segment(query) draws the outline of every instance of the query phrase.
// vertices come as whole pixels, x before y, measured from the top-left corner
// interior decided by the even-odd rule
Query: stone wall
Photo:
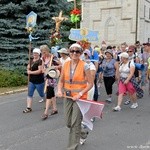
[[[135,43],[136,39],[142,41],[140,42],[145,42],[150,34],[148,32],[144,32],[149,29],[150,24],[149,21],[142,20],[141,17],[144,10],[140,7],[143,7],[147,2],[147,8],[150,3],[148,0],[143,0],[145,1],[143,2],[139,0],[139,9],[138,18],[139,16],[138,22],[137,21],[136,23],[137,14],[136,16],[137,8],[137,0],[88,0],[84,0],[82,4],[82,13],[83,11],[82,18],[81,27],[84,27],[98,31],[99,31],[99,42],[93,44],[99,44],[104,40],[108,43],[117,45],[125,41],[130,44]],[[147,10],[146,14],[149,14],[148,7]],[[138,23],[138,25],[136,29],[136,26],[137,23]],[[136,34],[136,30],[137,32],[137,37]]]

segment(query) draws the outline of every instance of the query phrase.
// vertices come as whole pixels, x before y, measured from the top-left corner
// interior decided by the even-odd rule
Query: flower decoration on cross
[[[81,21],[80,20],[81,12],[82,11],[77,8],[74,8],[70,13],[71,18],[71,22],[74,23]]]

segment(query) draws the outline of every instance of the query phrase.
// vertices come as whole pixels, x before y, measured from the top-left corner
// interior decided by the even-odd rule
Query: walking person
[[[146,82],[146,74],[148,66],[148,59],[150,56],[150,43],[143,43],[144,49],[143,53],[142,54],[142,64],[144,64],[144,67],[145,65],[143,72],[142,70],[141,83],[141,87],[144,91],[145,90]]]
[[[81,131],[81,127],[82,117],[83,117],[79,108],[76,102],[79,99],[87,99],[87,92],[91,89],[93,85],[92,80],[90,76],[90,72],[89,65],[80,59],[80,57],[82,53],[82,47],[78,44],[76,43],[71,45],[69,49],[70,53],[71,60],[66,62],[63,67],[62,70],[58,85],[58,90],[57,97],[70,96],[68,97],[64,97],[64,105],[65,119],[67,127],[70,129],[69,136],[69,140],[67,148],[67,150],[77,150],[80,142],[80,139],[86,139],[87,135],[87,132]],[[69,97],[72,97],[73,98],[69,98]],[[64,90],[64,95],[63,93]]]
[[[65,62],[66,62],[71,59],[70,58],[69,55],[68,57],[69,53],[68,50],[65,48],[61,48],[61,49],[57,51],[60,55],[61,58],[59,59],[61,63],[61,66],[63,66]]]
[[[42,72],[42,61],[40,57],[41,52],[39,48],[34,48],[33,51],[33,59],[30,64],[28,64],[27,68],[27,72],[29,76],[28,91],[27,103],[27,107],[24,111],[23,109],[23,113],[28,113],[32,111],[32,103],[33,95],[36,88],[37,90],[37,91],[43,101],[44,97],[44,74]]]
[[[94,80],[94,87],[95,87],[93,99],[95,100],[93,101],[98,101],[98,94],[99,96],[98,89],[97,82],[99,75],[98,77],[99,73],[97,71],[98,71],[99,63],[98,65],[99,60],[99,56],[97,51],[94,49],[93,50],[91,46],[89,49],[91,54],[90,59],[95,66],[96,67],[96,72]]]
[[[112,109],[115,111],[119,111],[121,110],[121,106],[124,94],[127,92],[129,93],[130,99],[133,103],[131,106],[132,109],[133,107],[133,109],[138,107],[136,95],[136,90],[133,84],[134,84],[135,81],[133,77],[134,77],[135,65],[132,61],[129,61],[129,57],[128,53],[124,52],[123,53],[122,52],[120,56],[121,58],[121,63],[119,69],[119,78],[118,93],[119,93],[118,97],[117,106]]]
[[[91,77],[94,82],[95,79],[96,71],[96,67],[95,66],[90,60],[91,52],[87,49],[85,49],[83,53],[84,55],[84,61],[89,65]],[[87,99],[89,100],[93,100],[94,93],[95,89],[95,85],[93,85],[93,86],[88,92]]]
[[[118,62],[114,59],[113,58],[113,51],[111,49],[107,49],[109,50],[106,50],[105,55],[106,56],[102,63],[102,67],[103,73],[104,84],[108,98],[105,100],[110,103],[111,101],[112,103],[112,90],[114,82],[118,79],[119,72],[118,71],[119,67]]]
[[[139,62],[139,57],[135,54],[135,50],[136,50],[134,45],[130,45],[128,48],[127,52],[129,56],[129,61],[135,64],[138,60]],[[138,75],[142,73],[135,67],[134,73],[134,77],[135,77],[137,82],[140,83],[139,81],[141,80],[140,75]],[[127,100],[123,103],[126,105],[129,105],[131,101],[130,102],[130,98],[128,94],[125,96],[127,96]]]
[[[46,106],[44,107],[46,107],[44,112],[42,116],[42,119],[45,120],[48,118],[49,114],[49,110],[50,106],[52,107],[52,111],[51,111],[50,115],[54,115],[58,113],[55,94],[54,88],[57,84],[57,82],[56,78],[54,78],[49,76],[48,77],[46,72],[49,72],[50,68],[49,67],[53,66],[53,68],[51,68],[55,73],[55,65],[57,69],[56,63],[57,62],[53,60],[53,56],[50,52],[50,50],[47,45],[41,45],[40,48],[42,53],[43,67],[43,72],[45,73],[46,77],[45,76],[46,80],[45,84],[46,101]]]

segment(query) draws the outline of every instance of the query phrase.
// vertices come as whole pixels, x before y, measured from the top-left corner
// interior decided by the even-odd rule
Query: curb
[[[21,92],[27,91],[27,88],[23,88],[25,89],[19,89],[6,92],[2,93],[0,93],[0,96],[5,95],[7,95]]]

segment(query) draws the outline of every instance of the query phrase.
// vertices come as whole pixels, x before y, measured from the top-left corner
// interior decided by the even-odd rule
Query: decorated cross
[[[62,11],[61,10],[58,17],[52,17],[53,21],[54,19],[56,24],[55,27],[56,32],[59,32],[61,23],[63,21],[68,20],[68,18],[67,17],[63,17],[62,15]]]

